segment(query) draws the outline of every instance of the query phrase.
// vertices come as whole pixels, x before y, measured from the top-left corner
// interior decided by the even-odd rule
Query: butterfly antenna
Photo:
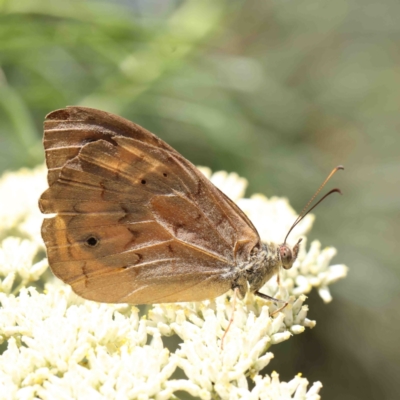
[[[308,210],[308,208],[322,189],[338,170],[344,170],[344,166],[338,165],[340,166],[335,167],[313,195],[296,219],[286,235],[284,242],[285,244],[289,235],[296,225],[318,205],[326,198],[333,193],[337,192],[342,194],[339,188],[333,189],[326,194],[314,205]]]

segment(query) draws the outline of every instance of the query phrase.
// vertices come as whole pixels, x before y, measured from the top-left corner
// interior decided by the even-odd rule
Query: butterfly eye
[[[286,259],[290,258],[290,253],[289,249],[285,246],[282,246],[280,250],[280,254],[282,259],[286,260]]]
[[[293,262],[292,257],[292,253],[289,247],[285,245],[281,245],[280,249],[279,250],[283,268],[288,269],[290,269],[292,266]]]
[[[99,240],[93,236],[91,236],[86,239],[85,244],[89,247],[93,247],[97,246],[97,245],[99,242]]]
[[[146,180],[142,179],[144,180],[141,180],[142,185],[143,184],[146,184]]]
[[[164,172],[163,175],[165,177],[167,177],[167,173]]]

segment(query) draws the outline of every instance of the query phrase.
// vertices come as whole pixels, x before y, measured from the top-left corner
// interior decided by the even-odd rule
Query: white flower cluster
[[[38,207],[38,200],[40,195],[47,187],[46,175],[47,171],[46,167],[43,165],[31,170],[24,168],[17,172],[8,172],[4,174],[0,181],[0,238],[10,235],[26,238],[27,237],[39,246],[43,246],[43,242],[40,235],[40,229],[43,217]]]
[[[263,290],[267,293],[289,300],[289,306],[271,317],[271,313],[280,306],[248,294],[243,301],[237,299],[233,308],[232,292],[213,300],[194,303],[162,304],[146,308],[127,305],[102,304],[84,300],[75,295],[70,288],[54,278],[48,269],[39,232],[41,219],[37,209],[37,200],[45,186],[45,170],[41,168],[31,172],[26,170],[13,174],[8,174],[0,180],[0,236],[3,240],[0,247],[0,399],[158,399],[185,398],[185,392],[199,399],[320,399],[319,391],[322,386],[318,381],[308,388],[308,381],[299,375],[288,382],[281,382],[277,373],[266,374],[262,371],[272,359],[271,346],[304,331],[305,327],[313,327],[315,322],[307,319],[306,293],[313,287],[317,287],[324,300],[330,300],[328,285],[346,274],[346,266],[328,266],[335,252],[332,248],[320,251],[319,242],[313,243],[308,253],[303,245],[298,260],[292,269],[282,274],[280,288],[273,278]],[[282,239],[281,232],[286,233],[295,216],[287,201],[280,199],[267,199],[261,196],[243,199],[246,181],[235,174],[220,172],[210,176],[212,181],[237,202],[255,223],[263,240]],[[311,226],[312,217],[308,217],[296,229],[297,236],[304,235]],[[221,348],[221,339],[234,312],[234,319]]]

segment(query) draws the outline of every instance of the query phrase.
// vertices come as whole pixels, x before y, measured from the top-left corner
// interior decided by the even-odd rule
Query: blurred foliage
[[[285,195],[299,211],[333,166],[344,163],[347,170],[333,178],[345,193],[343,197],[332,198],[315,212],[318,217],[311,237],[338,248],[337,263],[347,263],[351,271],[348,279],[335,286],[334,302],[326,307],[310,295],[311,318],[318,319],[317,327],[283,345],[273,367],[287,380],[300,370],[310,381],[322,380],[324,399],[391,399],[399,397],[400,351],[398,344],[400,271],[397,256],[400,197],[399,177],[400,169],[400,117],[399,28],[400,3],[396,0],[268,0],[264,1],[248,0],[148,0],[102,1],[0,0],[0,171],[42,163],[41,126],[45,113],[69,105],[85,105],[117,113],[142,125],[160,136],[195,163],[239,173],[250,180],[249,193],[256,191],[272,195]]]

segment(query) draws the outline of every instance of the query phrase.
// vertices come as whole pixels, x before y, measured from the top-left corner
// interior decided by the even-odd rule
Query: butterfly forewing
[[[42,235],[47,247],[50,266],[55,274],[71,286],[81,297],[104,302],[128,302],[138,304],[161,302],[194,301],[215,297],[231,289],[235,266],[241,261],[248,259],[251,249],[260,244],[259,236],[251,223],[241,211],[189,162],[171,147],[148,131],[124,119],[102,111],[79,107],[71,107],[48,114],[45,122],[44,143],[48,168],[49,189],[41,195],[40,204],[42,212],[58,214],[43,221]]]

